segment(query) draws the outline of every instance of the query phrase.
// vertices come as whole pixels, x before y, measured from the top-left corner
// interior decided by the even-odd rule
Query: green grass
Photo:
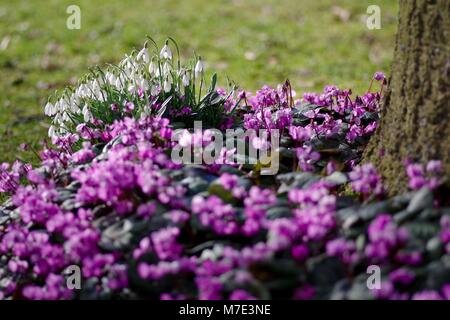
[[[361,92],[367,88],[371,75],[378,70],[389,71],[393,51],[398,2],[391,0],[240,0],[222,1],[210,0],[158,1],[118,0],[100,1],[94,0],[72,1],[51,0],[40,1],[18,0],[12,1],[0,0],[0,45],[0,84],[0,163],[18,158],[36,163],[36,158],[32,152],[18,152],[17,145],[26,142],[39,149],[37,142],[46,137],[48,122],[41,113],[48,96],[56,90],[73,83],[93,65],[118,62],[131,49],[141,46],[147,33],[161,43],[169,35],[176,39],[184,56],[190,56],[194,50],[205,58],[209,70],[216,70],[223,85],[227,76],[247,89],[254,90],[265,84],[275,85],[289,77],[297,92],[321,90],[324,85],[331,84],[353,88],[355,92]],[[367,30],[363,15],[370,4],[380,5],[382,15],[382,30]],[[75,3],[81,7],[81,30],[67,30],[66,25],[66,7]],[[335,12],[340,10],[349,18],[340,18]]]

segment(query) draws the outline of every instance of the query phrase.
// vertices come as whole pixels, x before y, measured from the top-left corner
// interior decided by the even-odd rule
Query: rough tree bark
[[[394,57],[389,84],[389,88],[384,99],[381,122],[364,155],[364,160],[373,162],[383,176],[386,184],[391,194],[403,191],[407,188],[404,160],[409,159],[424,163],[432,159],[438,159],[442,161],[445,175],[450,176],[450,0],[400,0],[399,20]]]

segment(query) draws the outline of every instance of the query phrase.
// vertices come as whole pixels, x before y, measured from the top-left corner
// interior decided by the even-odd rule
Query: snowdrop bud
[[[166,41],[165,44],[160,53],[160,58],[162,59],[166,59],[171,60],[172,58],[172,53],[168,45],[168,41]]]
[[[204,70],[205,67],[201,57],[199,56],[197,63],[195,67],[195,74],[197,79],[199,76],[199,75],[203,74]]]
[[[171,87],[172,83],[171,77],[166,77],[165,81],[164,82],[164,91],[167,93],[171,91]]]
[[[149,61],[149,55],[146,47],[145,47],[137,54],[136,59],[138,61],[142,60],[143,61],[146,63],[150,62]]]
[[[185,71],[182,77],[182,82],[185,87],[189,86],[190,79],[188,74],[187,71]]]

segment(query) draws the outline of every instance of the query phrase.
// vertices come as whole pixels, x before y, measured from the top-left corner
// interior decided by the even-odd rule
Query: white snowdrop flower
[[[78,103],[72,103],[70,106],[70,111],[73,113],[78,113],[80,112],[80,108],[78,107]]]
[[[82,109],[82,112],[83,114],[88,112],[89,110],[88,106],[89,105],[85,104]]]
[[[120,77],[119,77],[123,87],[124,86],[127,84],[128,80],[127,76],[126,75],[122,73],[121,75],[120,73]]]
[[[67,112],[63,112],[62,117],[62,121],[65,122],[69,120],[70,120],[70,118]]]
[[[54,107],[54,111],[53,114],[55,114],[61,111],[61,100],[59,100],[55,103]]]
[[[148,51],[146,47],[145,47],[137,54],[136,59],[138,61],[142,60],[143,61],[146,63],[150,62],[149,61],[149,56]]]
[[[160,58],[162,59],[166,59],[171,60],[172,58],[172,53],[168,45],[168,41],[166,41],[165,44],[160,53]]]
[[[167,93],[171,91],[172,82],[172,78],[169,76],[165,78],[163,87],[164,91],[165,92]]]
[[[154,77],[159,78],[161,78],[161,70],[158,66],[155,71]]]
[[[123,67],[128,63],[129,59],[128,55],[125,55],[125,56],[121,61],[119,64],[119,66]]]
[[[195,67],[195,74],[196,78],[203,74],[205,67],[204,62],[203,62],[201,57],[199,56],[197,63]]]
[[[92,119],[92,115],[89,111],[83,114],[83,116],[84,122],[88,122]]]
[[[122,84],[120,78],[117,78],[115,82],[115,86],[119,89],[123,88],[122,87]]]
[[[170,64],[166,62],[165,62],[163,66],[163,71],[162,69],[163,76],[168,76],[170,74],[171,68]]]
[[[64,112],[69,108],[69,104],[66,102],[68,101],[62,100],[60,104],[60,110],[58,111],[63,112]]]
[[[54,125],[51,125],[49,128],[48,132],[48,136],[51,138],[53,138],[56,134]]]
[[[89,109],[87,104],[85,105],[84,106],[82,112],[84,119],[85,122],[89,122],[93,117]]]
[[[122,60],[122,62],[121,66],[124,68],[132,68],[133,63],[133,59],[130,55],[126,55],[125,59]]]
[[[98,80],[96,79],[95,78],[92,82],[92,85],[93,91],[97,92],[100,91],[100,84]]]
[[[190,79],[189,75],[187,71],[184,71],[182,78],[182,82],[184,86],[185,87],[189,86],[190,80]]]
[[[98,100],[98,99],[100,92],[99,90],[93,90],[91,93],[90,97],[93,99]]]
[[[109,72],[106,75],[107,80],[110,85],[115,85],[116,82],[116,78],[114,74]]]
[[[58,113],[54,116],[53,121],[56,123],[61,124],[63,121],[61,114],[62,113]]]
[[[86,86],[87,91],[92,91],[94,88],[94,82],[93,80],[89,80],[89,81],[85,83],[85,88]]]
[[[85,84],[81,84],[77,89],[76,92],[78,96],[82,97],[86,97],[86,88]]]
[[[80,103],[80,99],[79,95],[78,95],[74,93],[73,93],[70,98],[70,103],[71,109],[73,105],[78,105]]]
[[[102,91],[99,91],[97,94],[97,100],[103,102],[107,100],[107,96],[106,92]]]
[[[83,85],[83,93],[86,97],[89,94],[90,90],[90,82],[85,82]]]
[[[150,75],[155,75],[157,71],[157,67],[153,60],[150,63],[148,68]]]
[[[54,115],[53,114],[53,109],[54,107],[52,103],[49,102],[45,105],[44,110],[44,114],[48,116]]]

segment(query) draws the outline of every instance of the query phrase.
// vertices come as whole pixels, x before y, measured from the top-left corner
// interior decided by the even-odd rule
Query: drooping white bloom
[[[114,74],[110,72],[107,72],[106,74],[106,78],[109,84],[111,85],[115,85],[116,83],[116,78]]]
[[[123,60],[123,64],[122,67],[124,70],[125,74],[129,77],[131,77],[131,75],[137,71],[138,71],[138,67],[133,57],[129,56],[127,56],[126,60]]]
[[[169,63],[165,62],[163,66],[163,71],[162,69],[163,76],[167,76],[170,75],[171,67]]]
[[[57,101],[54,106],[54,110],[53,114],[57,114],[57,113],[61,112],[62,108],[61,107],[62,99],[61,99]]]
[[[70,118],[67,112],[63,112],[62,115],[62,121],[64,122],[70,120]]]
[[[157,70],[157,66],[155,64],[153,60],[150,63],[148,69],[151,76],[156,75]]]
[[[63,122],[61,113],[58,113],[54,116],[53,121],[53,122],[58,124],[62,124],[62,122]]]
[[[116,88],[121,89],[122,87],[121,79],[119,78],[117,78],[115,82],[115,84]]]
[[[190,86],[189,85],[190,79],[189,75],[187,71],[184,71],[182,78],[182,82],[184,87]]]
[[[78,96],[86,98],[88,93],[87,85],[83,83],[84,84],[82,84],[77,88],[76,93]]]
[[[56,130],[54,126],[55,125],[51,125],[49,128],[48,132],[48,136],[51,138],[53,138],[56,134]]]
[[[168,45],[168,41],[166,41],[166,42],[160,53],[160,58],[162,59],[166,59],[171,60],[172,58],[172,53]]]
[[[73,105],[78,105],[80,102],[80,96],[75,93],[72,93],[72,94],[69,100],[70,100],[70,107],[71,109]]]
[[[196,78],[203,74],[205,67],[204,62],[203,62],[201,57],[199,57],[197,63],[195,67],[195,74]]]
[[[93,117],[89,109],[87,104],[85,104],[82,110],[82,113],[84,118],[84,122],[89,122]]]
[[[165,92],[167,93],[171,91],[172,82],[172,78],[169,76],[165,78],[163,87],[164,91]]]
[[[44,114],[48,116],[52,116],[54,113],[54,107],[52,103],[49,102],[45,105],[44,110]]]
[[[141,61],[141,60],[148,64],[149,60],[149,56],[148,51],[146,47],[145,47],[137,54],[136,59],[137,61]]]
[[[70,106],[70,111],[73,113],[78,113],[80,112],[80,108],[79,108],[77,103],[72,103]]]
[[[59,105],[59,112],[64,112],[69,109],[70,105],[68,104],[66,100],[62,99],[61,98]]]

